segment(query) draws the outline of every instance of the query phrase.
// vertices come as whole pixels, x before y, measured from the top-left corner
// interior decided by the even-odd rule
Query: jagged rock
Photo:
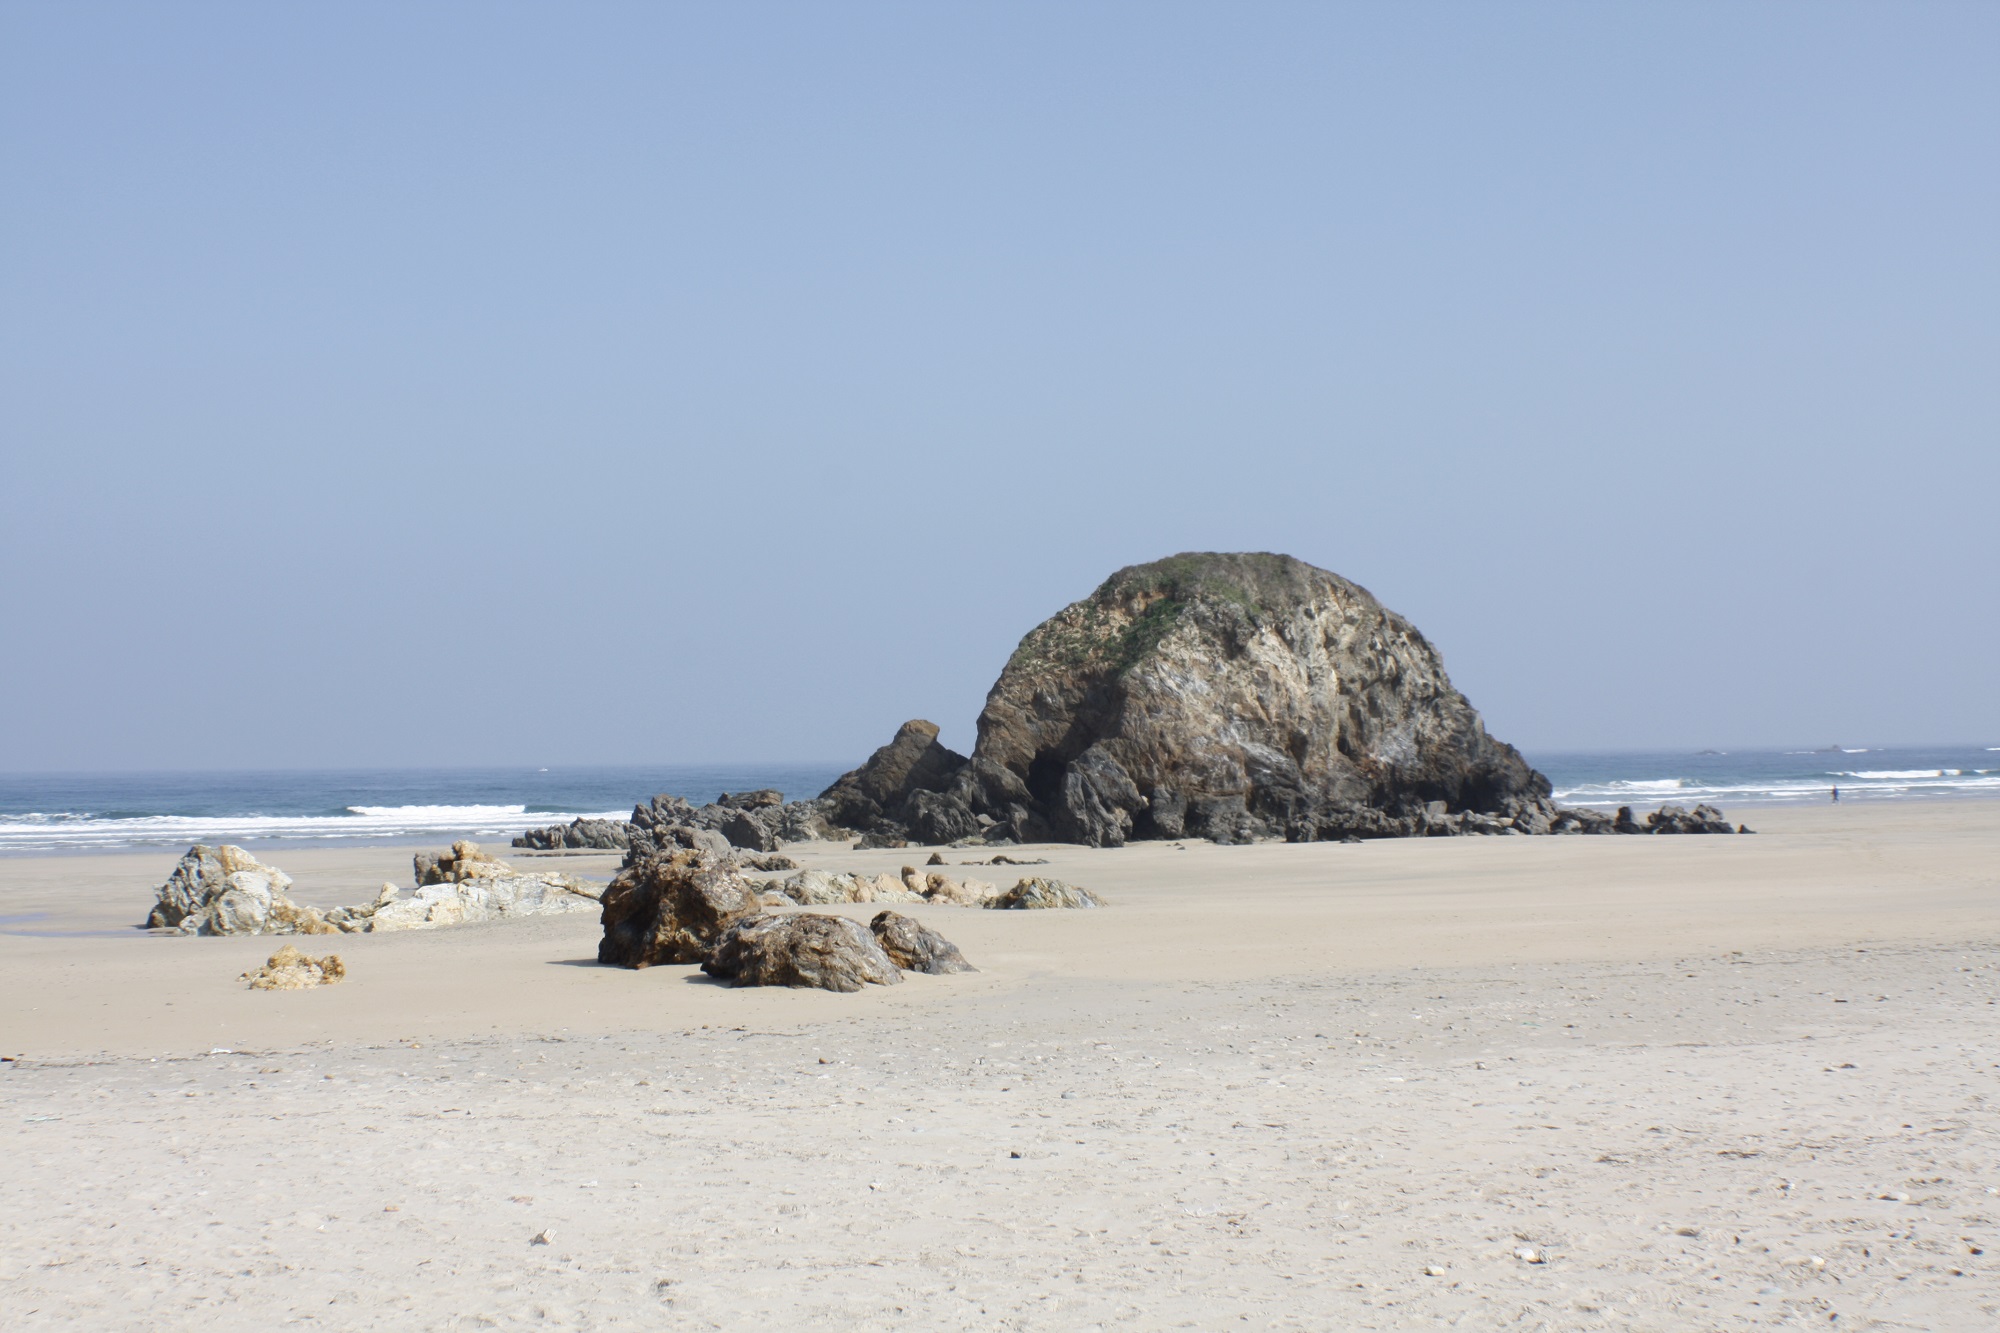
[[[1423,635],[1357,585],[1284,555],[1189,554],[1125,569],[1026,636],[989,693],[969,761],[936,744],[936,727],[915,722],[822,797],[844,824],[947,843],[977,831],[989,841],[1062,840],[1114,847],[1131,838],[1207,837],[1225,843],[1275,836],[1297,840],[1468,832],[1463,813],[1512,822],[1472,830],[1530,829],[1555,818],[1548,782],[1511,747],[1490,738]],[[1426,816],[1431,802],[1442,802],[1444,817]]]
[[[968,761],[938,742],[939,727],[927,721],[915,720],[904,723],[890,743],[875,751],[862,767],[843,776],[819,796],[819,802],[829,821],[889,838],[901,837],[911,815],[907,807],[910,797],[918,792],[938,793]],[[900,845],[887,840],[873,845]]]
[[[947,864],[941,853],[933,850],[926,863],[928,865],[943,865]]]
[[[339,955],[330,954],[317,958],[307,956],[291,945],[286,945],[268,959],[263,967],[241,975],[238,979],[247,982],[250,989],[277,990],[296,990],[337,983],[345,977],[345,967]]]
[[[598,962],[638,969],[662,963],[703,962],[725,930],[740,920],[762,913],[755,886],[733,871],[717,867],[703,852],[684,850],[628,862],[603,893],[603,933],[598,952]]]
[[[884,911],[877,914],[870,923],[870,929],[884,953],[899,969],[934,975],[941,975],[975,971],[953,944],[914,919],[892,911]]]
[[[573,849],[622,850],[629,848],[632,826],[628,822],[579,817],[566,825],[559,824],[529,831],[512,838],[514,848],[547,850]]]
[[[898,984],[902,974],[867,930],[848,918],[818,914],[789,914],[752,916],[735,922],[723,931],[702,969],[737,986],[815,987],[841,992],[857,992],[867,984]]]
[[[742,864],[745,868],[766,873],[801,870],[800,864],[785,855],[764,855],[742,859]]]
[[[1697,804],[1691,812],[1679,806],[1665,805],[1647,817],[1647,828],[1654,834],[1733,834],[1737,832],[1718,809],[1706,804]]]
[[[1577,809],[1560,809],[1551,822],[1550,832],[1558,834],[1607,834],[1613,832],[1614,819],[1597,811]]]
[[[854,845],[856,850],[883,849],[895,849],[909,846],[908,839],[895,832],[871,831],[862,836]]]
[[[1629,835],[1650,833],[1649,828],[1635,819],[1630,806],[1618,807],[1612,826],[1612,833]]]
[[[718,796],[716,804],[735,810],[750,810],[780,807],[784,802],[782,793],[775,789],[759,789],[759,790],[735,794],[724,792]]]
[[[149,929],[173,929],[188,935],[335,933],[338,928],[328,924],[318,911],[292,903],[286,892],[293,881],[279,869],[259,862],[241,847],[194,845],[180,860],[167,881],[156,892],[157,902],[144,924]]]
[[[1021,879],[1013,888],[984,904],[989,908],[1007,910],[1094,908],[1101,906],[1101,900],[1087,890],[1053,879],[1034,877]]]
[[[453,842],[449,853],[417,852],[412,859],[415,882],[418,887],[443,883],[455,883],[474,878],[520,874],[515,868],[483,851],[477,843],[467,840]]]

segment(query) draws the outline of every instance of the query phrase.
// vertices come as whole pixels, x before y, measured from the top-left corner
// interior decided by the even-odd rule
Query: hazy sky
[[[991,680],[1023,632],[1121,566],[1188,549],[1285,551],[1359,581],[1426,631],[1494,733],[1531,749],[2000,740],[2000,6],[1989,4],[610,4],[16,4],[0,20],[0,769],[857,759],[909,716],[930,716],[963,748]]]

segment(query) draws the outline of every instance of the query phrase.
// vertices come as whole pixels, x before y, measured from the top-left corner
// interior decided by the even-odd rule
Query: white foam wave
[[[148,816],[108,818],[86,813],[0,815],[0,852],[23,852],[264,840],[381,839],[417,836],[488,837],[505,836],[578,818],[578,813],[528,812],[524,805],[418,805],[390,807],[355,806],[342,815]],[[591,818],[624,819],[629,811],[580,812]]]
[[[1791,803],[1829,800],[1832,783],[1824,778],[1702,783],[1684,779],[1662,779],[1649,782],[1620,781],[1577,784],[1554,791],[1553,798],[1558,804],[1585,806],[1611,806],[1633,804],[1663,796],[1677,798],[1680,803]],[[1841,777],[1839,784],[1842,799],[2000,795],[2000,776],[1990,772],[1924,770],[1914,776]]]
[[[1829,776],[1863,779],[1914,779],[1956,777],[1964,775],[1964,769],[1923,769],[1919,770],[1867,770],[1834,772]]]

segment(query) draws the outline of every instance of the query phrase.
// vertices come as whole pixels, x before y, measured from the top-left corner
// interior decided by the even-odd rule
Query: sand
[[[1044,848],[1048,872],[1104,893],[1104,911],[1024,913],[914,907],[983,970],[852,994],[725,990],[686,968],[598,969],[591,915],[302,942],[342,954],[349,979],[313,992],[251,992],[238,980],[282,940],[153,938],[131,930],[175,857],[155,854],[0,860],[0,1055],[0,1237],[0,1323],[10,1328],[323,1327],[1614,1329],[2000,1327],[2000,1007],[2000,802],[1746,812],[1757,838],[1452,839],[1339,846]],[[408,848],[266,851],[315,906],[365,899],[385,877],[408,884]],[[913,856],[791,848],[804,864],[875,872]],[[604,878],[613,860],[577,857],[562,868]],[[1004,884],[1023,871],[964,868]]]

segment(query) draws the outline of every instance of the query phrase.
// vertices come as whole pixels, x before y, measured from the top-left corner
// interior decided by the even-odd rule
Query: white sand
[[[1471,839],[1308,847],[1045,849],[1051,872],[1105,893],[1103,912],[1003,913],[917,907],[983,971],[854,994],[724,990],[686,968],[598,969],[591,916],[297,942],[342,953],[351,979],[315,993],[249,992],[235,979],[281,941],[151,938],[132,931],[172,854],[0,860],[0,1054],[0,1191],[0,1327],[320,1327],[1115,1328],[2000,1328],[2000,1129],[1988,1105],[2000,1086],[2000,802],[1750,813],[1758,838]],[[386,876],[409,882],[406,850],[269,852],[313,904],[361,900]],[[793,849],[808,864],[881,871],[912,855]],[[576,858],[562,867],[607,876],[614,862]]]

